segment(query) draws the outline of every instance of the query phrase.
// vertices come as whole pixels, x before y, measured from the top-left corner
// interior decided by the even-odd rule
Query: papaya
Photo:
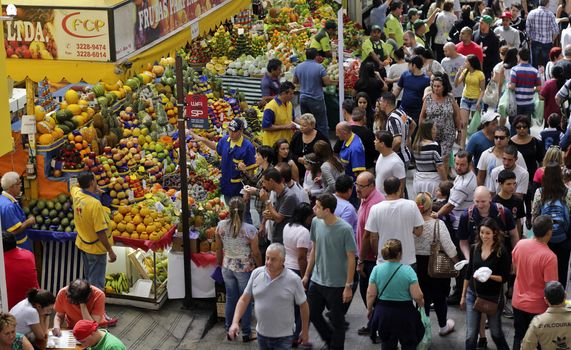
[[[82,110],[82,108],[80,105],[76,104],[69,104],[67,108],[67,110],[71,112],[74,116],[81,114]]]
[[[75,104],[79,102],[80,97],[77,91],[73,90],[74,89],[69,89],[65,94],[64,98],[68,104]]]
[[[48,145],[53,143],[54,139],[53,135],[49,133],[44,133],[46,134],[42,134],[39,138],[38,141],[40,145]]]

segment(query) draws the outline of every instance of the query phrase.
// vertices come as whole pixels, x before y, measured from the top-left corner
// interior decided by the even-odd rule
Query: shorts
[[[471,99],[463,97],[462,96],[460,103],[460,109],[462,109],[472,111],[476,111],[476,105],[478,100],[476,99]]]

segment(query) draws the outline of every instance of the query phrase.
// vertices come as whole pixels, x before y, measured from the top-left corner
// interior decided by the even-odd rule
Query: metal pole
[[[182,57],[177,53],[175,63],[176,85],[177,90],[178,126],[179,152],[179,165],[181,189],[181,215],[182,225],[183,247],[183,258],[185,289],[185,296],[183,304],[183,308],[190,308],[192,301],[191,262],[189,227],[188,185],[186,147],[186,133],[185,106],[185,97],[183,85],[183,80]]]

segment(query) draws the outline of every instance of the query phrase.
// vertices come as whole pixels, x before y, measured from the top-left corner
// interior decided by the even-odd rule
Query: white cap
[[[488,110],[481,116],[480,123],[483,124],[494,121],[495,120],[500,117],[500,114],[490,110]]]

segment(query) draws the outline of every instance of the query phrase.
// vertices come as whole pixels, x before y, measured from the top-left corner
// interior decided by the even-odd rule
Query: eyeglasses
[[[506,139],[507,136],[494,136],[494,139],[497,140],[502,140]]]
[[[366,184],[365,185],[356,183],[355,184],[357,187],[362,189],[363,188],[370,187],[368,186],[372,185],[372,183]]]

